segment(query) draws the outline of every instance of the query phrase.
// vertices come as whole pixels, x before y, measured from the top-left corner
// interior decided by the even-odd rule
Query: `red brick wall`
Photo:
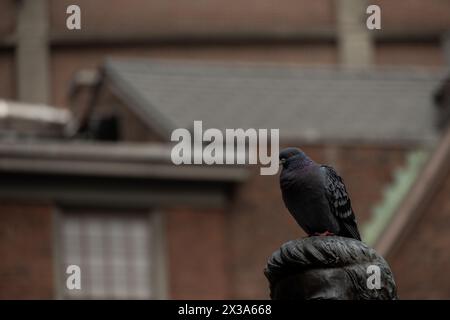
[[[0,207],[0,299],[51,299],[54,295],[53,285],[52,228],[52,208],[44,204],[36,204],[10,203],[1,201]]]
[[[260,32],[294,33],[305,28],[314,28],[318,29],[331,28],[335,26],[335,1],[331,0],[249,0],[245,1],[233,0],[226,2],[218,0],[191,2],[180,0],[169,1],[157,0],[150,1],[144,0],[98,0],[94,1],[84,0],[50,0],[50,19],[52,32],[74,35],[66,29],[65,22],[66,17],[65,10],[69,4],[77,4],[82,8],[84,31],[89,34],[133,34],[161,35],[179,33],[186,34],[193,33],[202,34],[206,31],[218,34],[222,33],[243,32],[251,33]],[[382,11],[382,24],[383,30],[396,31],[441,31],[447,29],[450,24],[450,3],[446,0],[403,0],[399,1],[385,0],[374,0],[369,3],[381,5]],[[125,5],[128,10],[123,10]]]
[[[450,27],[450,2],[446,0],[429,0],[425,1],[421,0],[403,0],[399,1],[385,0],[372,0],[370,4],[378,4],[382,10],[382,29],[385,30],[392,31],[405,30],[411,32],[442,31]]]
[[[450,261],[450,187],[450,172],[445,181],[430,202],[428,209],[422,213],[420,218],[410,232],[410,236],[404,241],[389,259],[395,278],[397,284],[399,297],[402,299],[450,299],[450,283],[449,279]]]
[[[445,66],[445,59],[444,52],[440,46],[436,43],[402,43],[404,44],[396,43],[383,43],[376,46],[375,60],[375,64],[383,66],[415,66],[436,67]]]
[[[169,298],[174,299],[223,299],[228,298],[227,266],[229,259],[227,252],[225,233],[225,214],[224,210],[193,208],[177,208],[165,210],[167,217],[167,229],[169,276]]]
[[[134,34],[141,35],[192,34],[245,32],[250,33],[270,31],[279,33],[294,32],[306,27],[322,27],[332,26],[334,22],[333,7],[333,0],[249,0],[245,1],[235,0],[230,0],[226,2],[220,0],[194,1],[174,0],[170,1],[160,0],[98,0],[94,1],[86,0],[50,0],[51,13],[50,18],[52,32],[61,32],[73,35],[66,27],[66,7],[70,4],[77,4],[82,8],[83,32],[90,34],[108,34],[113,35]]]
[[[284,206],[279,188],[279,176],[260,176],[258,168],[253,168],[253,174],[249,181],[237,189],[231,212],[227,213],[228,235],[231,255],[229,260],[231,264],[231,297],[241,299],[268,298],[268,292],[267,281],[262,273],[268,258],[282,243],[305,235],[302,230],[298,227]],[[307,145],[302,148],[311,158],[320,163],[330,164],[336,168],[345,181],[348,190],[360,225],[369,219],[373,205],[381,200],[383,188],[392,181],[394,170],[405,163],[405,149],[392,147],[360,146],[339,146]]]
[[[376,47],[375,62],[377,65],[424,66],[441,66],[445,65],[444,52],[438,39],[440,35],[450,28],[450,1],[442,0],[430,0],[426,1],[418,0],[403,0],[399,1],[383,0],[377,0],[370,3],[380,5],[381,9],[382,33],[403,35],[402,41],[397,41],[378,43]],[[435,42],[423,42],[411,41],[410,36],[425,36],[434,34],[435,38]]]

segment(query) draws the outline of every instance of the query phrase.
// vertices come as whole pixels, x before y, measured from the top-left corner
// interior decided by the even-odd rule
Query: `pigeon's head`
[[[301,150],[297,148],[293,147],[291,147],[281,150],[281,151],[279,155],[279,160],[285,169],[286,168],[288,167],[290,163],[301,163],[306,161],[310,161],[309,157]]]

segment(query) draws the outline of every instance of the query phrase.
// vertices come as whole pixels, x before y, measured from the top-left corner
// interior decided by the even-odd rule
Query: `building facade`
[[[282,1],[211,1],[198,3],[136,0],[123,1],[7,0],[0,2],[0,98],[32,104],[46,104],[71,113],[64,126],[48,131],[48,119],[32,118],[15,126],[26,115],[2,112],[0,154],[0,299],[104,298],[168,298],[179,299],[268,298],[268,287],[262,271],[269,255],[284,242],[304,235],[285,210],[280,195],[277,176],[261,176],[254,166],[174,166],[170,161],[170,129],[190,126],[193,120],[203,120],[211,126],[281,128],[281,146],[300,145],[315,161],[333,165],[345,179],[360,226],[387,257],[396,276],[400,298],[450,298],[450,292],[442,274],[449,266],[447,237],[443,236],[450,215],[445,181],[423,200],[430,207],[413,209],[420,222],[408,227],[418,245],[402,241],[403,250],[391,248],[392,242],[403,229],[381,224],[379,232],[375,208],[389,201],[386,192],[395,190],[397,172],[405,168],[407,175],[423,171],[408,168],[410,155],[421,150],[431,157],[440,149],[447,122],[435,124],[434,95],[448,67],[448,30],[450,26],[450,2],[435,0],[371,1],[382,8],[382,30],[370,31],[365,28],[367,2],[358,0]],[[66,285],[68,264],[80,265],[82,272],[82,291],[68,291]],[[81,8],[81,30],[66,29],[67,8],[74,3]],[[380,215],[394,215],[400,211],[386,210]]]

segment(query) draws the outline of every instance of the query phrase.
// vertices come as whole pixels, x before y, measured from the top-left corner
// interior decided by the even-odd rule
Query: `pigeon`
[[[318,235],[326,236],[329,235],[341,236],[361,240],[356,220],[346,188],[342,179],[331,166],[317,164],[299,149],[290,147],[281,151],[279,156],[280,162],[283,167],[280,176],[280,186],[284,203],[287,208],[293,217],[300,226],[309,236]]]

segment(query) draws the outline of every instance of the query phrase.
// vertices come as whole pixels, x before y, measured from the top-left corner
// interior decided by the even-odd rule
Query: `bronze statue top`
[[[393,275],[388,264],[376,251],[360,241],[351,238],[332,236],[313,236],[287,242],[272,254],[264,272],[270,284],[270,298],[275,299],[304,299],[308,300],[323,299],[364,299],[387,300],[397,299],[396,287]]]

